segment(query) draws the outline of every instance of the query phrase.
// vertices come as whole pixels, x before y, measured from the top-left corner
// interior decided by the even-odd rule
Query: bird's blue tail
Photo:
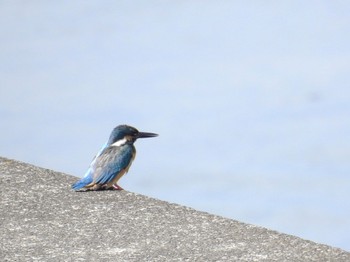
[[[72,189],[76,191],[93,182],[93,180],[91,176],[87,176],[83,177],[83,178],[72,185]]]

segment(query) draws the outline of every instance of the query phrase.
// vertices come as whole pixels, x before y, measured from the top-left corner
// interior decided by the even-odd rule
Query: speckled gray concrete
[[[107,191],[78,193],[70,190],[70,184],[77,179],[71,176],[0,157],[0,188],[1,192],[0,215],[0,230],[1,242],[0,247],[1,261],[350,261],[350,253],[328,246],[319,244],[259,227],[212,215],[181,206],[153,199],[126,191]]]

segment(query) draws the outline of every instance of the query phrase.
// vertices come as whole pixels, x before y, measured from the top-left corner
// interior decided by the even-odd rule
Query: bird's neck
[[[120,146],[125,145],[128,141],[125,136],[123,139],[118,140],[109,146]]]
[[[131,144],[132,145],[134,141],[131,136],[126,136],[123,138],[118,140],[110,145],[111,146],[117,146],[119,147],[127,144]]]

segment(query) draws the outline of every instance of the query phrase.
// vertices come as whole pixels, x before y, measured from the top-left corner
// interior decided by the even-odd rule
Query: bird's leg
[[[115,185],[114,183],[112,187],[116,190],[125,190],[123,188],[116,184]]]

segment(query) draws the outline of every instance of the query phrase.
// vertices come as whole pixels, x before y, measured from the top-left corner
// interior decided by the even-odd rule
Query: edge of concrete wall
[[[3,261],[53,260],[68,261],[209,261],[350,261],[350,253],[340,249],[306,240],[264,228],[194,210],[194,209],[174,204],[126,191],[106,191],[79,193],[71,191],[70,186],[77,178],[72,176],[13,160],[0,157],[0,230],[1,240],[0,251]]]

